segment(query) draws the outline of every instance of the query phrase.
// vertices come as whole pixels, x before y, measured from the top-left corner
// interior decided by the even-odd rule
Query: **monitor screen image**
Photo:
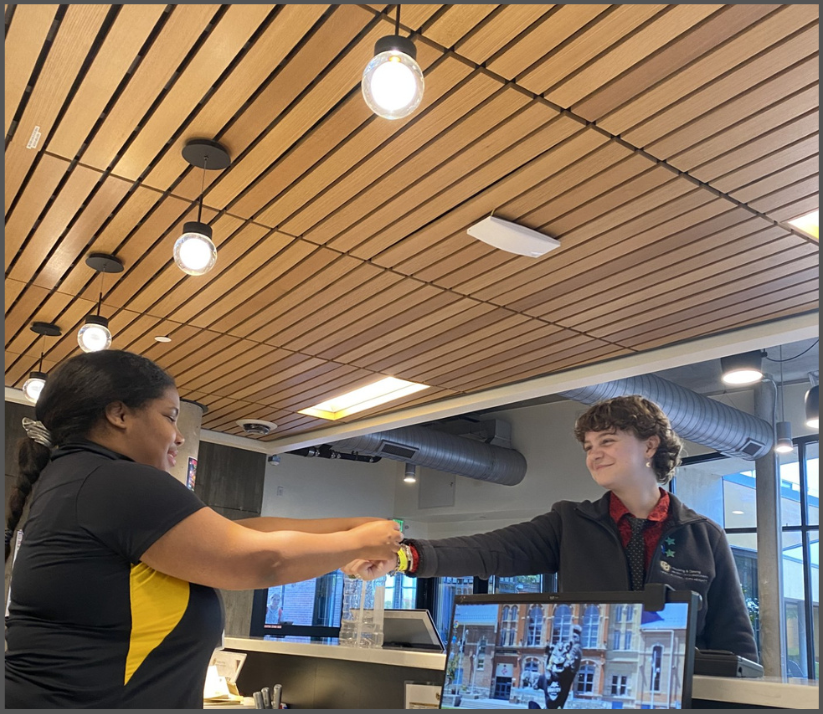
[[[676,709],[690,706],[692,659],[694,643],[694,614],[690,602],[668,602],[661,611],[645,611],[641,602],[589,602],[569,600],[560,595],[553,602],[507,596],[463,596],[456,600],[449,642],[441,708],[524,709]]]

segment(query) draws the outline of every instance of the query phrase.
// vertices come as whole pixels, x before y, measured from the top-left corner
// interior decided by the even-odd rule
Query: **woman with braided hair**
[[[181,404],[172,378],[151,360],[125,351],[108,350],[74,356],[51,373],[36,405],[37,421],[24,420],[28,438],[19,446],[19,478],[11,497],[6,529],[6,556],[27,500],[31,501],[21,546],[14,563],[6,639],[5,676],[7,708],[201,708],[207,664],[224,628],[218,588],[234,590],[264,588],[310,579],[338,568],[354,557],[387,558],[396,553],[401,537],[397,523],[378,519],[339,519],[305,520],[258,518],[232,522],[204,505],[197,496],[168,473],[183,439],[176,424]]]

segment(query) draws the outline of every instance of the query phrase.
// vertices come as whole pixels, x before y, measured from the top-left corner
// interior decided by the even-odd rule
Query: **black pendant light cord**
[[[199,199],[198,214],[197,222],[202,222],[201,220],[202,216],[203,198],[205,187],[205,180],[208,157],[204,157],[202,180],[201,181],[201,191]]]
[[[397,6],[395,25],[395,34],[399,36],[400,32],[400,15],[401,7],[399,3]]]
[[[101,309],[103,290],[103,271],[100,274],[101,283],[100,284],[100,291],[98,303],[97,308],[97,315],[99,318]]]
[[[785,396],[784,373],[783,362],[786,360],[783,360],[783,347],[781,344],[779,348],[780,364],[781,395],[781,421],[785,421]]]
[[[45,338],[46,334],[43,334],[43,341],[41,347],[41,356],[39,362],[38,371],[42,373],[43,362],[44,356]]]
[[[798,358],[805,354],[814,348],[819,342],[819,338],[806,349],[800,353],[792,357],[784,359],[776,359],[768,357],[767,354],[765,358],[769,361],[777,363],[784,362],[788,362]],[[781,351],[781,358],[782,356],[782,349]]]

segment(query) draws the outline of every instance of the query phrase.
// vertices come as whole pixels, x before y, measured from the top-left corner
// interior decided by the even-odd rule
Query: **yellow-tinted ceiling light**
[[[819,241],[819,208],[809,213],[787,222],[797,229],[814,239]]]
[[[391,377],[387,377],[377,382],[331,399],[309,408],[298,411],[302,414],[330,420],[337,420],[350,415],[409,395],[428,388],[430,386],[411,382]]]

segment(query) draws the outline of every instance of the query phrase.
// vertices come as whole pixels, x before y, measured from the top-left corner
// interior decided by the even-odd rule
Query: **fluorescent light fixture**
[[[530,257],[539,257],[551,250],[560,247],[560,242],[542,233],[506,220],[490,216],[471,226],[467,230],[468,234],[496,248],[513,253]]]
[[[809,213],[788,221],[790,225],[812,238],[819,241],[819,208]]]
[[[347,416],[414,393],[428,388],[430,386],[401,380],[393,377],[387,377],[377,382],[339,396],[298,412],[298,413],[330,420],[337,420]]]
[[[744,515],[744,512],[740,510],[734,510],[733,509],[732,514],[737,515]]]

